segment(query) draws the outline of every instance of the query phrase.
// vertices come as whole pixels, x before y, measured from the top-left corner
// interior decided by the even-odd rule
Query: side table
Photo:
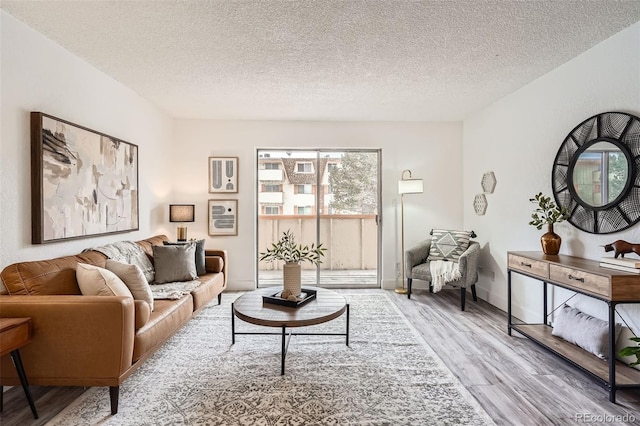
[[[0,357],[10,353],[13,362],[35,419],[38,419],[38,416],[21,359],[19,349],[23,347],[31,341],[31,318],[0,318]],[[0,411],[2,411],[3,405],[2,387],[0,385]]]

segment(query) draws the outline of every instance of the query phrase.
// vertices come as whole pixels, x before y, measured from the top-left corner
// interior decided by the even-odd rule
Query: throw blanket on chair
[[[459,266],[458,262],[439,260],[432,260],[430,263],[430,271],[432,279],[432,289],[434,293],[439,291],[443,288],[445,284],[460,279],[462,276],[459,270]]]

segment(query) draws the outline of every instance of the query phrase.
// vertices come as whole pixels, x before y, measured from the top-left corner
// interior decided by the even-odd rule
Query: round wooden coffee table
[[[235,335],[282,335],[281,375],[284,375],[286,353],[291,335],[326,335],[345,336],[345,344],[349,345],[349,306],[344,297],[333,291],[316,287],[306,286],[302,289],[308,289],[316,291],[316,297],[300,307],[292,307],[264,302],[263,296],[272,296],[282,288],[274,287],[259,289],[240,296],[232,305],[232,344],[235,344]],[[346,328],[345,333],[294,333],[289,329],[287,340],[287,328],[294,328],[315,325],[327,322],[339,317],[346,312]],[[281,332],[236,332],[235,327],[235,317],[252,324],[269,327],[276,327],[281,328]]]

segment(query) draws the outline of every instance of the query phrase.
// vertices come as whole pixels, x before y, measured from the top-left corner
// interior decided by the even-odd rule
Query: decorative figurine
[[[618,240],[614,242],[603,246],[605,251],[606,252],[615,251],[614,258],[618,258],[619,254],[623,259],[625,254],[630,253],[634,253],[640,256],[640,244],[634,244],[627,242],[623,240]]]

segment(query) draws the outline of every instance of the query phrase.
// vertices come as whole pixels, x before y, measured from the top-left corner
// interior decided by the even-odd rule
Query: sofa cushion
[[[164,235],[157,235],[143,240],[135,241],[142,249],[147,256],[150,261],[153,262],[153,251],[152,247],[156,245],[163,245],[163,242],[168,240],[168,237]]]
[[[154,350],[169,338],[184,324],[190,319],[193,313],[193,300],[191,296],[187,295],[177,300],[156,300],[155,310],[151,314],[147,324],[136,332],[134,340],[133,361],[135,362],[141,357],[149,353]]]
[[[200,276],[201,285],[199,286],[191,292],[192,298],[193,296],[194,311],[198,311],[207,305],[224,290],[225,284],[224,275],[220,273],[207,273],[207,274]]]
[[[148,323],[151,314],[151,310],[149,304],[144,301],[140,300],[135,300],[134,303],[135,303],[134,307],[135,315],[135,330],[138,330]]]
[[[429,260],[446,260],[457,261],[468,247],[471,236],[471,231],[444,230],[438,229],[434,229],[432,232],[432,238],[430,247]]]
[[[123,281],[112,272],[96,266],[82,263],[78,263],[76,269],[76,275],[79,287],[83,295],[100,296],[124,296],[133,297],[131,293]]]
[[[139,300],[147,302],[151,311],[153,311],[154,305],[153,295],[148,282],[139,266],[131,264],[124,263],[109,259],[106,260],[105,267],[106,269],[114,273],[123,281],[130,291],[133,296],[134,300]]]
[[[2,281],[9,295],[77,295],[81,294],[76,278],[76,266],[78,262],[100,266],[104,266],[107,257],[100,253],[92,251],[79,254],[52,259],[15,263],[3,269],[1,275]]]
[[[153,246],[153,250],[155,271],[155,283],[159,284],[173,282],[193,280],[197,278],[195,263],[195,243],[188,243],[183,245]]]

